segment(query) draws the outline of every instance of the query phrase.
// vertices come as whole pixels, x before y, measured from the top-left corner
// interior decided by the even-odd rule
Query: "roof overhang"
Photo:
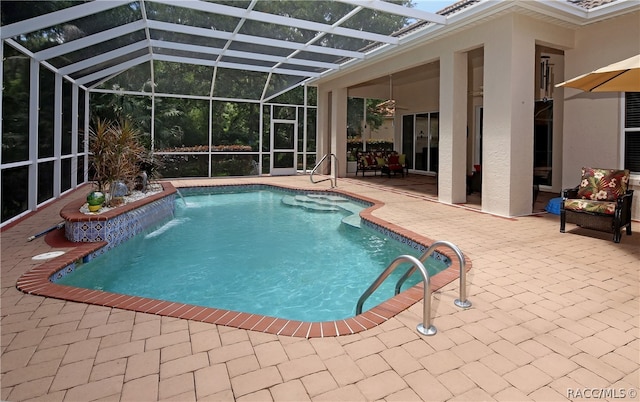
[[[632,0],[617,0],[588,9],[580,7],[568,1],[552,0],[511,1],[480,0],[476,2],[471,2],[460,11],[447,15],[444,24],[426,23],[421,27],[400,38],[400,46],[392,48],[384,47],[368,53],[364,60],[351,60],[348,65],[363,68],[387,59],[394,58],[399,54],[409,51],[414,47],[420,46],[464,29],[481,21],[487,21],[509,12],[516,12],[534,15],[547,21],[554,21],[559,25],[576,29],[583,26],[640,10],[640,2]],[[311,78],[306,82],[310,85],[318,85],[327,81],[337,79],[350,73],[349,69],[343,68],[339,70],[326,71],[317,78]]]

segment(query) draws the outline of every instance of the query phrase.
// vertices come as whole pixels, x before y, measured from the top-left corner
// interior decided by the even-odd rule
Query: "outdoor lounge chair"
[[[626,228],[627,235],[631,235],[631,208],[633,196],[633,190],[628,190],[629,176],[629,170],[623,170],[592,168],[583,167],[582,172],[582,178],[579,186],[563,190],[560,212],[560,232],[564,233],[566,222],[573,223],[584,228],[613,233],[613,239],[615,243],[620,243],[622,229]]]
[[[404,154],[401,155],[395,152],[393,152],[387,156],[384,160],[384,164],[382,167],[382,173],[390,177],[392,172],[395,175],[399,173],[404,177],[406,169],[408,175],[405,159],[406,159]]]

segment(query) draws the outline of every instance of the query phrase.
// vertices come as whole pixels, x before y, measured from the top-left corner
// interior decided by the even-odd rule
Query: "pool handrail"
[[[325,181],[331,181],[331,188],[337,187],[337,179],[338,163],[338,159],[336,155],[332,153],[328,153],[323,156],[319,162],[315,165],[310,174],[310,181],[315,184]],[[327,158],[331,158],[336,163],[330,174],[330,178],[321,179],[323,180],[314,181],[313,176],[321,165]]]
[[[401,255],[396,257],[360,297],[357,303],[356,310],[356,315],[361,314],[364,302],[402,262],[408,262],[412,264],[412,268],[417,267],[422,275],[424,288],[423,305],[423,319],[422,323],[418,324],[417,329],[421,334],[428,336],[435,335],[437,330],[431,323],[431,296],[430,279],[429,274],[422,262],[414,256],[408,255]]]
[[[445,246],[451,249],[457,256],[459,263],[459,282],[460,280],[459,289],[459,299],[454,299],[454,303],[457,307],[464,308],[469,308],[473,304],[467,300],[466,293],[466,276],[465,261],[462,251],[454,244],[447,241],[435,241],[419,258],[420,262],[424,263],[438,247]],[[414,265],[408,269],[402,277],[398,281],[395,288],[395,295],[399,295],[401,287],[404,283],[416,270],[416,266]]]
[[[471,302],[466,299],[466,274],[464,257],[460,249],[452,243],[447,241],[436,241],[418,258],[408,255],[402,255],[393,260],[389,265],[361,296],[357,302],[356,311],[356,315],[361,314],[364,303],[368,298],[402,262],[410,262],[412,265],[398,281],[395,288],[395,295],[399,295],[402,284],[418,269],[423,279],[424,294],[423,299],[423,321],[417,327],[418,332],[427,336],[435,335],[437,331],[435,327],[431,324],[431,298],[430,277],[424,263],[438,247],[443,246],[449,247],[458,257],[460,269],[460,298],[455,300],[454,304],[461,308],[468,308],[472,306]]]

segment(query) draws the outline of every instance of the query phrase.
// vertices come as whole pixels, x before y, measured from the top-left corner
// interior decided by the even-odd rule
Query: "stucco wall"
[[[610,168],[622,168],[623,114],[624,108],[620,93],[589,93],[568,88],[564,90],[564,138],[563,173],[562,182],[563,188],[572,187],[578,184],[580,177],[580,171],[583,166]],[[565,51],[565,77],[569,79],[631,56],[637,54],[640,48],[640,11],[628,15],[600,22],[578,29],[576,35],[575,47]],[[632,179],[632,187],[635,191],[633,219],[640,220],[640,175],[635,175]]]

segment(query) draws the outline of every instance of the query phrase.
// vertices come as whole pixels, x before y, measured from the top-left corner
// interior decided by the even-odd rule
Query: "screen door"
[[[271,142],[272,146],[271,153],[271,164],[270,169],[271,175],[296,175],[296,164],[297,122],[294,120],[273,120],[271,124]]]

